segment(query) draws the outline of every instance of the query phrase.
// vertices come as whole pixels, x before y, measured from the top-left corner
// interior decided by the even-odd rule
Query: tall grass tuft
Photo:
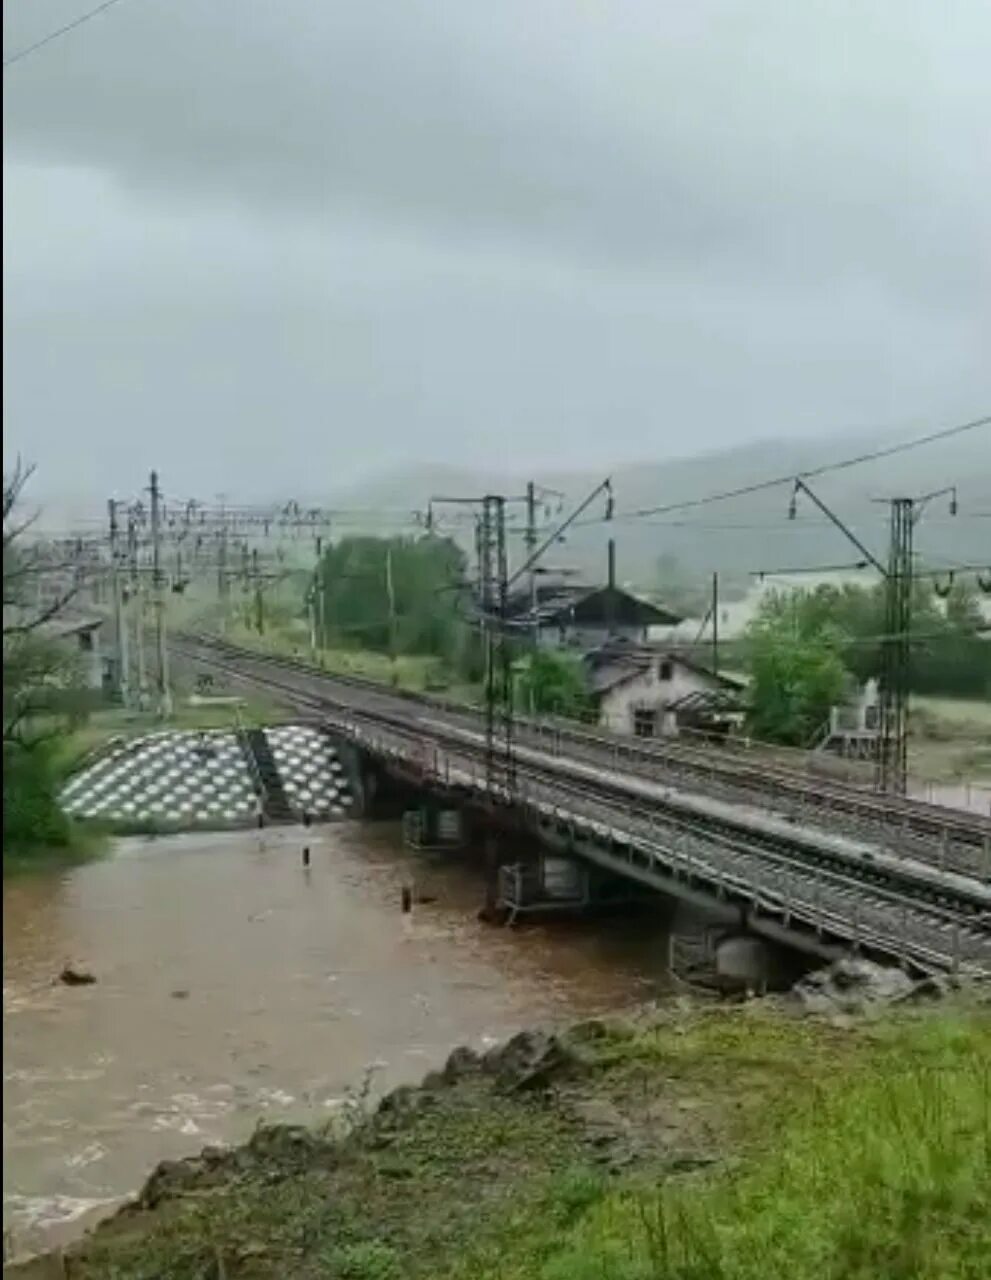
[[[769,1135],[763,1157],[744,1172],[711,1181],[627,1190],[607,1198],[582,1220],[565,1249],[544,1265],[543,1280],[832,1280],[974,1280],[991,1275],[991,1072],[987,1060],[948,1044],[903,1070],[892,1048],[871,1072],[811,1093],[779,1138]]]

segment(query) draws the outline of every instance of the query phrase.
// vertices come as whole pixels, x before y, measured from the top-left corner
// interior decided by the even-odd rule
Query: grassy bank
[[[955,782],[964,780],[991,785],[991,703],[974,699],[918,697],[912,698],[909,747],[909,764],[911,773],[936,782]]]
[[[292,657],[315,666],[331,674],[354,676],[413,692],[436,692],[461,701],[481,701],[481,686],[466,682],[439,657],[413,654],[400,654],[394,659],[382,652],[357,648],[324,648],[315,652],[310,647],[308,634],[297,626],[272,626],[263,635],[239,622],[225,630],[225,636],[234,643],[263,652]]]
[[[248,726],[261,725],[277,720],[286,714],[261,694],[239,699],[237,711],[232,705],[190,705],[185,694],[180,690],[172,716],[165,721],[153,710],[142,711],[133,708],[107,707],[94,711],[63,743],[58,757],[59,767],[64,775],[71,772],[83,757],[117,738],[129,738],[166,730],[233,729],[239,714],[241,723]]]
[[[3,850],[3,877],[48,873],[83,864],[101,856],[107,850],[108,836],[104,831],[73,823],[68,841],[61,845],[32,844],[16,845]]]
[[[405,1277],[509,1280],[725,1280],[979,1277],[991,1252],[991,1103],[988,1098],[991,1025],[987,1012],[969,1008],[848,1027],[787,1017],[764,1004],[704,1011],[672,1010],[625,1023],[586,1023],[554,1041],[531,1037],[477,1061],[462,1053],[421,1089],[401,1091],[343,1138],[303,1130],[261,1129],[246,1147],[163,1169],[151,1179],[138,1204],[105,1225],[72,1253],[68,1274],[74,1277],[258,1278],[282,1276],[377,1280]]]

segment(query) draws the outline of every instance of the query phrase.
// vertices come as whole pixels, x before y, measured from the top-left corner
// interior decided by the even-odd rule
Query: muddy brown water
[[[320,1121],[369,1076],[377,1091],[419,1078],[459,1042],[485,1046],[528,1024],[551,1023],[620,1009],[665,990],[666,939],[661,916],[548,922],[510,930],[494,928],[476,920],[483,893],[478,862],[470,853],[429,857],[405,853],[397,827],[355,823],[310,831],[311,867],[302,869],[300,831],[121,840],[109,859],[63,872],[4,884],[4,1227],[15,1250],[60,1243],[142,1182],[157,1160],[194,1153],[206,1144],[244,1140],[259,1121]],[[69,988],[54,979],[67,961],[93,972],[96,984]],[[412,872],[418,895],[433,899],[402,915],[401,893]]]

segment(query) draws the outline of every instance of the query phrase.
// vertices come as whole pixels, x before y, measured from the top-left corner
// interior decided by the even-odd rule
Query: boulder
[[[907,999],[912,995],[916,985],[909,975],[902,969],[879,964],[861,957],[844,957],[825,969],[815,971],[802,978],[792,989],[792,996],[809,1012],[830,1014],[863,1012]]]
[[[85,970],[67,964],[59,974],[59,981],[68,986],[78,986],[94,984],[97,980],[93,974]]]
[[[520,1032],[505,1043],[488,1051],[482,1059],[482,1070],[495,1077],[498,1086],[513,1091],[546,1088],[554,1077],[562,1074],[575,1064],[574,1056],[556,1036],[538,1030]]]

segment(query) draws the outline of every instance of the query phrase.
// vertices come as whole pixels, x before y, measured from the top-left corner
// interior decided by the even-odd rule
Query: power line
[[[86,23],[118,4],[122,0],[104,0],[104,2],[18,51],[3,61],[3,70],[24,59]]]
[[[991,415],[976,419],[876,450],[797,472],[798,478],[808,479],[860,465],[950,438],[991,424]],[[612,519],[638,519],[688,509],[745,496],[795,482],[796,473],[789,474],[692,499],[683,500],[655,507],[638,509],[627,513],[616,513]],[[598,519],[583,522],[583,524],[600,523]]]

